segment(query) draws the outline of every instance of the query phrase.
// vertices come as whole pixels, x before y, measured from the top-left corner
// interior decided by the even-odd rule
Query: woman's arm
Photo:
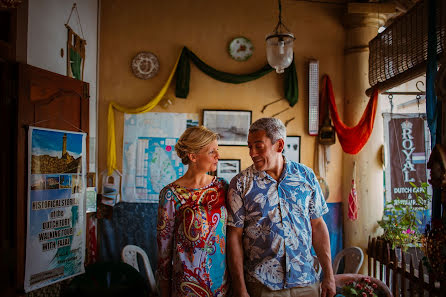
[[[161,293],[161,297],[171,297],[172,273],[172,260],[174,235],[175,209],[174,194],[168,189],[163,189],[160,194],[160,200],[158,209],[157,228],[158,263],[157,273],[159,280],[159,286]]]

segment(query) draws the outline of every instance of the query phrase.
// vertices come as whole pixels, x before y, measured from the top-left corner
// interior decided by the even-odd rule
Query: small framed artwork
[[[219,134],[220,138],[217,144],[224,146],[247,146],[247,141],[249,129],[251,124],[252,112],[247,110],[203,110],[203,125],[209,129]]]
[[[87,175],[87,187],[96,187],[96,173],[94,172],[88,172]]]
[[[231,180],[231,179],[240,172],[240,159],[221,159],[218,161],[217,168],[217,176],[220,177],[224,178],[229,184]]]
[[[300,143],[301,137],[299,136],[287,136],[283,153],[287,160],[295,161],[296,162],[300,162]]]

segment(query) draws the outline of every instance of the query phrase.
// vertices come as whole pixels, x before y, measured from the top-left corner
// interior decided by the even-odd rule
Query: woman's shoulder
[[[160,192],[159,196],[168,198],[174,196],[176,196],[176,187],[175,182],[172,182],[164,187]]]

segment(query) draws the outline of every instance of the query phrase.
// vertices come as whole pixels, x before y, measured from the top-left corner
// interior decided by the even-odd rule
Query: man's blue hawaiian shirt
[[[253,165],[243,171],[232,179],[227,199],[228,215],[228,225],[244,229],[243,239],[244,259],[244,268],[246,281],[252,281],[256,280],[273,290],[278,290],[311,285],[318,281],[313,265],[313,258],[311,254],[312,238],[311,219],[316,219],[328,212],[327,206],[315,174],[311,169],[301,164],[285,160],[284,169],[278,182],[265,172],[256,170]]]

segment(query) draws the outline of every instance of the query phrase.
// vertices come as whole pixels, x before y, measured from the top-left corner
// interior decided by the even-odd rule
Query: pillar
[[[343,163],[343,203],[344,225],[344,247],[357,246],[363,249],[365,257],[360,273],[367,273],[367,257],[366,252],[369,236],[376,236],[378,231],[377,221],[381,219],[383,211],[383,169],[381,159],[381,146],[384,142],[383,133],[383,121],[380,102],[378,104],[373,131],[367,143],[357,155],[344,154]],[[385,16],[373,13],[348,14],[345,21],[346,33],[346,42],[344,63],[345,75],[344,89],[345,91],[343,120],[346,125],[353,126],[359,122],[369,100],[364,91],[370,87],[368,77],[368,65],[369,51],[368,44],[378,33],[378,28],[384,24]],[[351,187],[351,182],[354,162],[356,162],[356,187],[358,198],[358,219],[352,222],[348,218],[348,198]]]

